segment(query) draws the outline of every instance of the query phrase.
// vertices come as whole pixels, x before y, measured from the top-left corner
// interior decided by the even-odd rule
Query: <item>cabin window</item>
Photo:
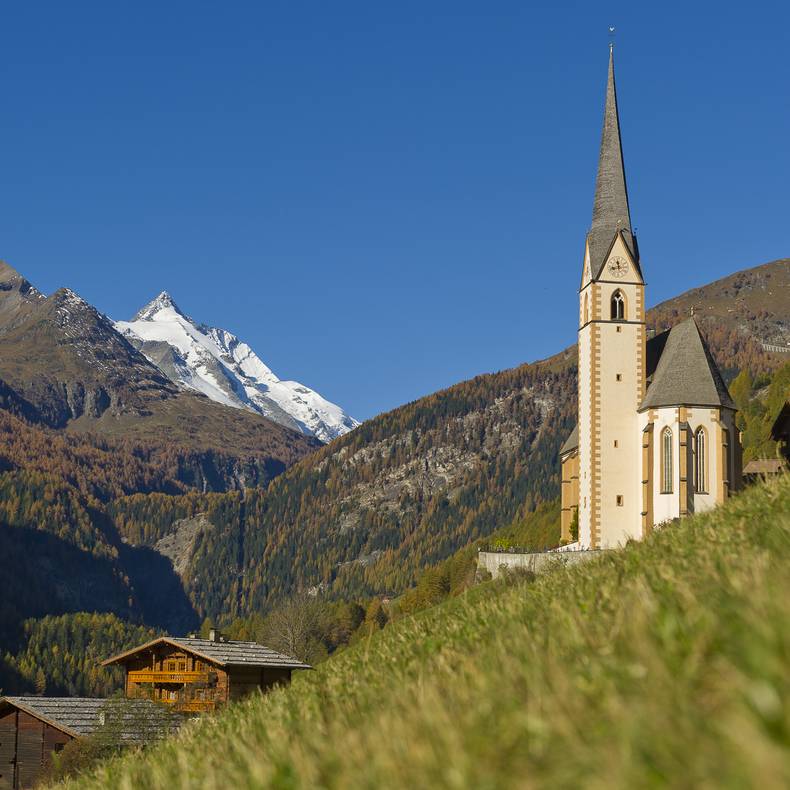
[[[611,299],[611,320],[625,320],[625,300],[621,290],[616,290]]]
[[[174,661],[169,661],[168,664],[168,671],[173,672],[176,670],[176,662]]]
[[[661,457],[662,461],[661,476],[661,493],[672,493],[673,487],[673,437],[671,429],[667,427],[662,434],[662,453]]]
[[[186,663],[185,661],[183,662],[179,662],[179,670],[180,672],[184,672],[186,669]]]
[[[704,428],[700,427],[695,434],[695,464],[694,468],[695,474],[695,488],[698,493],[707,493],[707,460],[706,433]]]

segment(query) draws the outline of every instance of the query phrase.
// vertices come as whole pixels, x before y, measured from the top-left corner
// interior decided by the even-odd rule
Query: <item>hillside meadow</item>
[[[296,679],[292,687],[232,706],[221,715],[194,722],[179,735],[140,754],[125,755],[102,765],[95,774],[68,782],[68,788],[200,788],[591,787],[788,787],[790,778],[790,476],[743,493],[718,510],[659,530],[649,539],[572,569],[559,567],[543,577],[482,584],[449,601],[392,625]]]

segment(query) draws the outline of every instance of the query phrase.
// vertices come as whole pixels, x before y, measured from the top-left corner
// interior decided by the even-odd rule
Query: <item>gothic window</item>
[[[694,469],[695,475],[695,488],[698,493],[707,493],[707,449],[706,445],[707,441],[706,433],[704,428],[700,427],[695,434],[695,465]]]
[[[611,320],[625,320],[625,300],[623,295],[619,289],[612,295],[611,302]]]
[[[661,493],[672,493],[673,487],[673,437],[671,429],[667,427],[662,433],[661,476]]]

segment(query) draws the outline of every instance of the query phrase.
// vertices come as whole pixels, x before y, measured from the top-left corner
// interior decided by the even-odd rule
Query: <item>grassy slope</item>
[[[237,705],[215,719],[205,719],[142,757],[135,755],[107,764],[96,777],[77,783],[82,787],[453,787],[610,786],[783,787],[790,781],[790,475],[779,482],[747,492],[718,511],[663,530],[646,541],[571,570],[560,569],[535,581],[506,588],[491,583],[389,628],[297,679],[291,688]]]

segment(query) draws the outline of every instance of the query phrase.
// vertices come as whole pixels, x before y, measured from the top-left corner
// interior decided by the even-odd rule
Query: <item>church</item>
[[[724,501],[740,485],[741,447],[735,420],[736,408],[694,316],[653,337],[646,328],[645,285],[638,244],[631,223],[620,132],[612,47],[610,51],[603,126],[591,226],[586,238],[579,295],[578,334],[578,423],[560,450],[562,477],[562,540],[581,549],[606,549],[647,536],[655,526],[695,512],[705,511]]]

